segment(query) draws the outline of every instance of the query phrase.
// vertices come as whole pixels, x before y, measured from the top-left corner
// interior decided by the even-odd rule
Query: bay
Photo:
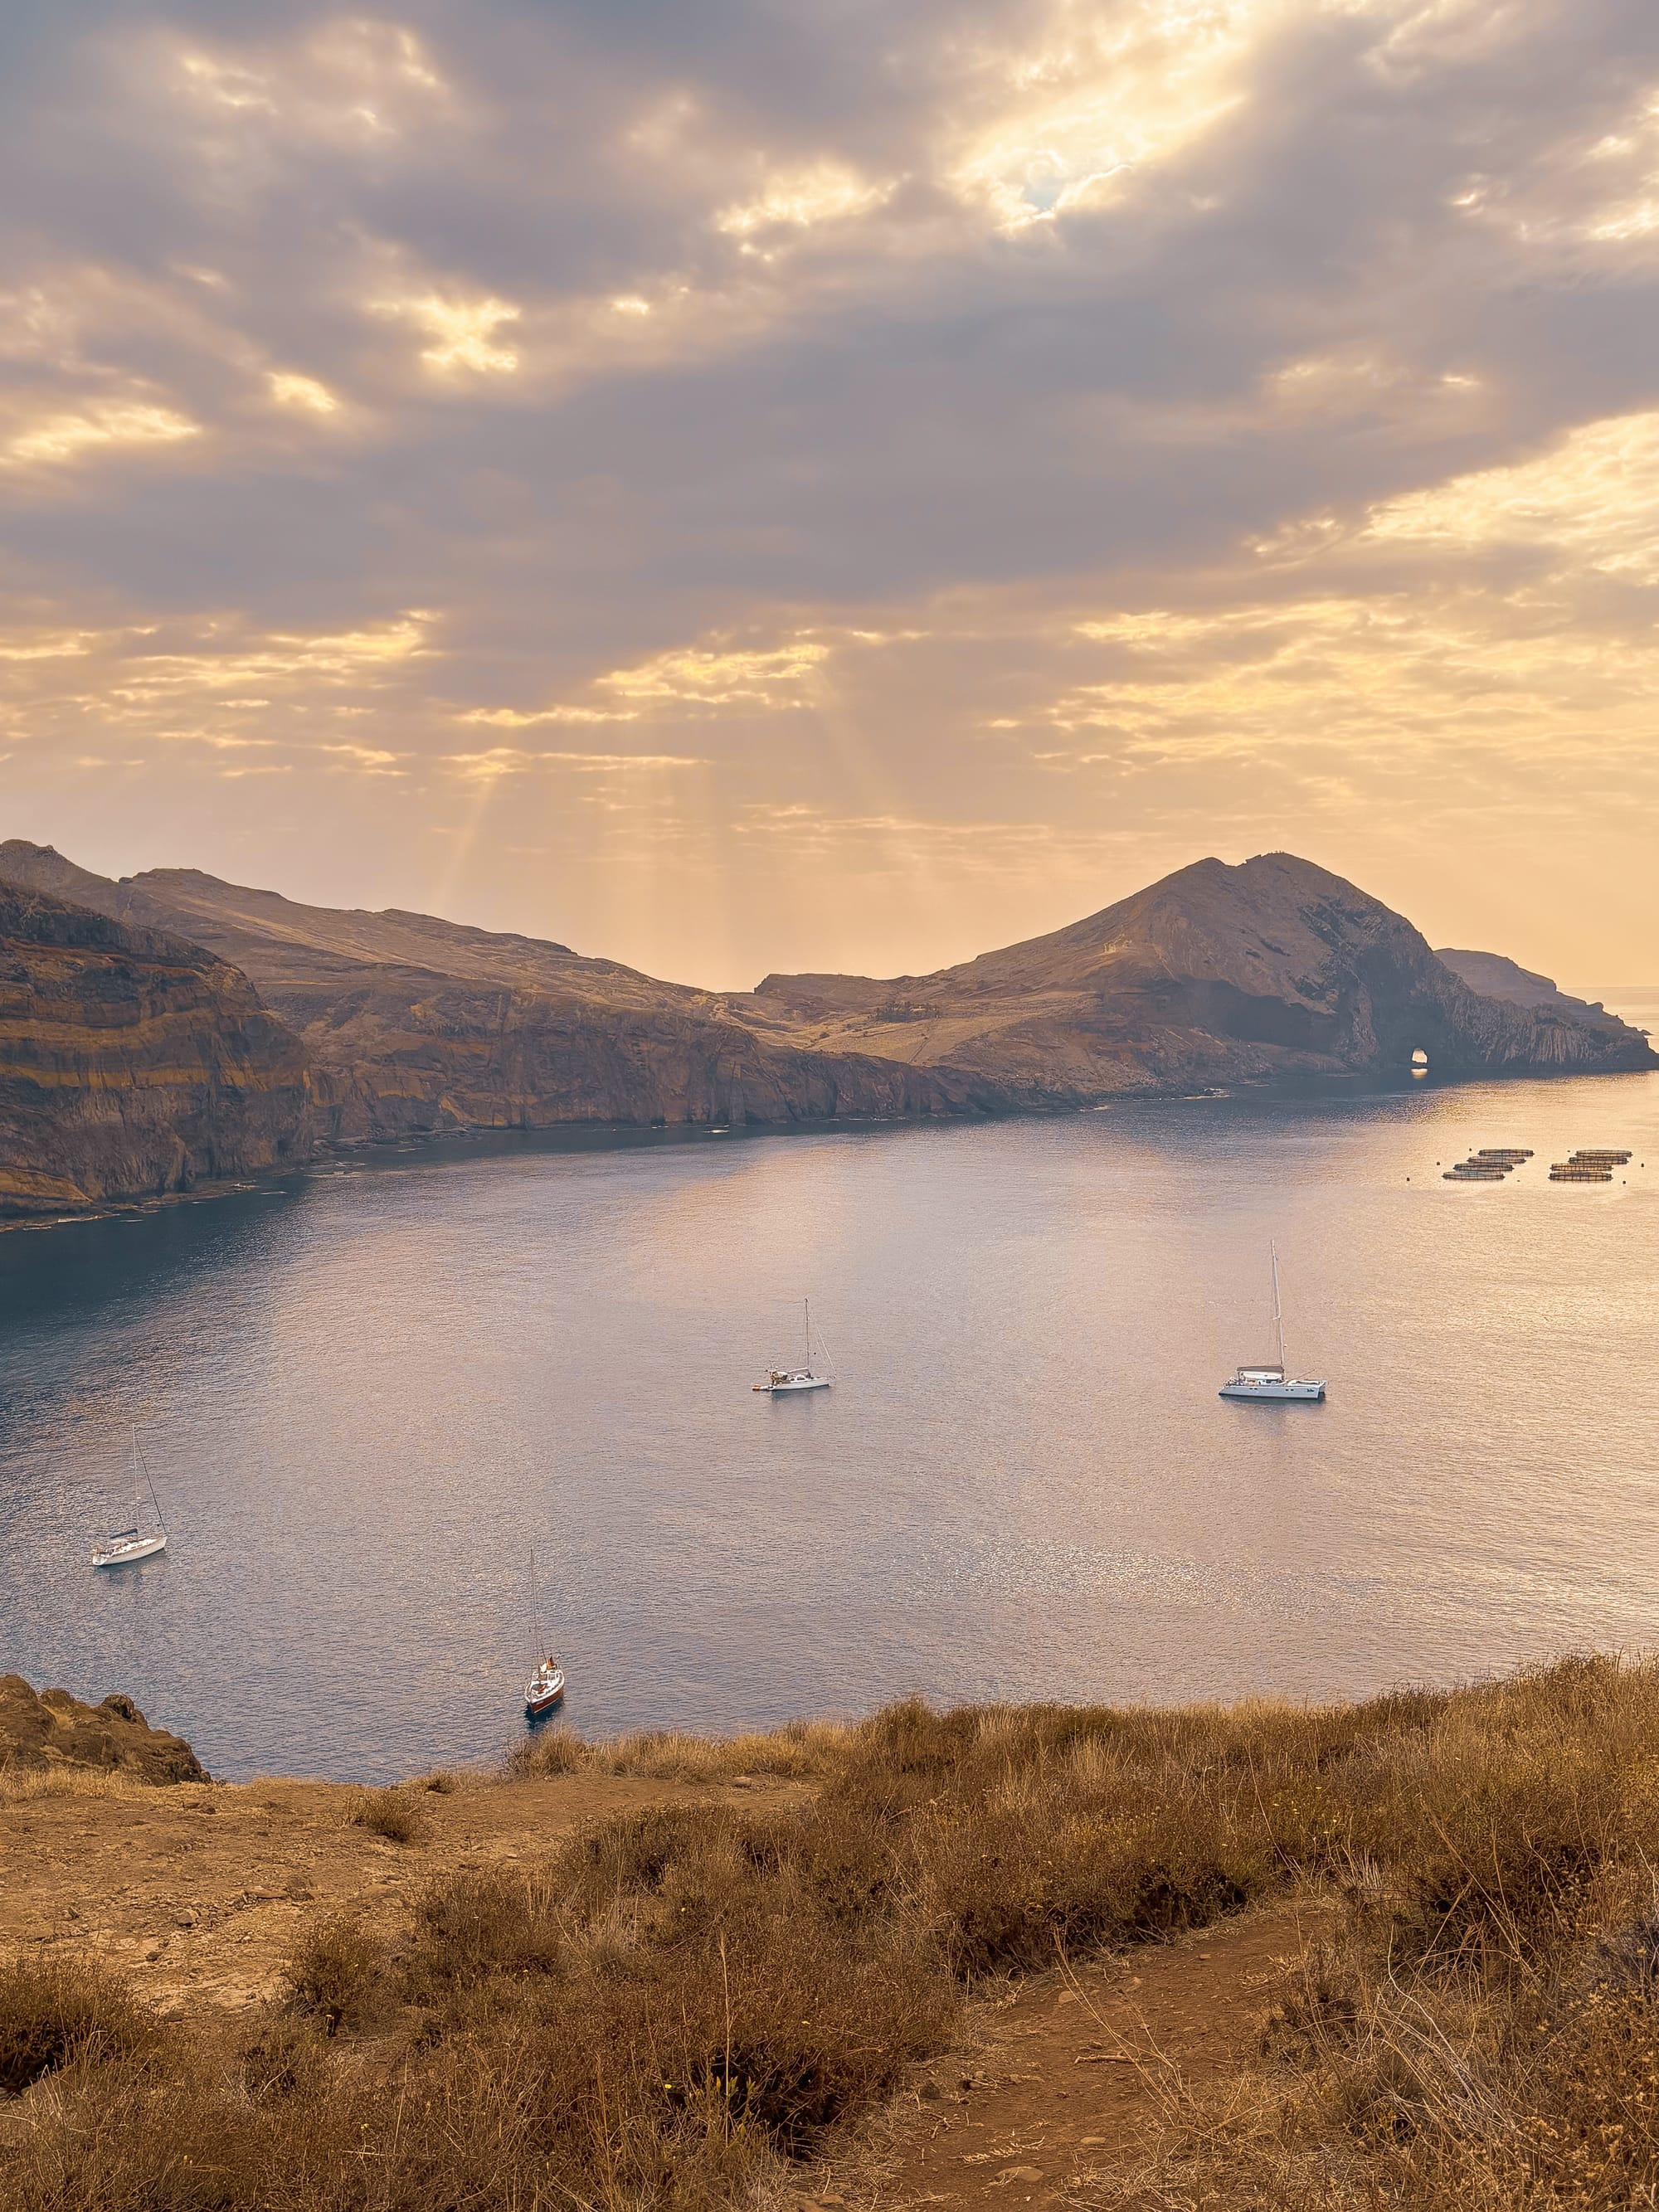
[[[1130,1104],[1065,1118],[748,1135],[499,1140],[339,1164],[213,1201],[0,1239],[0,1667],[93,1698],[121,1688],[228,1778],[283,1771],[378,1779],[496,1755],[520,1732],[532,1543],[571,1684],[567,1719],[588,1735],[647,1724],[721,1731],[819,1712],[858,1714],[893,1696],[1122,1700],[1358,1694],[1403,1681],[1449,1680],[1580,1647],[1649,1644],[1659,1602],[1659,1079],[1638,1076]],[[1233,1365],[1267,1350],[1268,1237],[1281,1251],[1291,1364],[1329,1382],[1324,1407],[1236,1407],[1215,1396]],[[124,1522],[129,1425],[137,1424],[173,1534],[164,1555],[106,1574],[86,1560],[94,1536]],[[831,1391],[774,1401],[748,1386],[795,1348],[806,1294],[834,1358]],[[1550,1186],[1547,1161],[1593,1144],[1634,1145],[1632,1168],[1608,1188]],[[1511,1183],[1455,1188],[1437,1164],[1499,1143],[1536,1152]]]

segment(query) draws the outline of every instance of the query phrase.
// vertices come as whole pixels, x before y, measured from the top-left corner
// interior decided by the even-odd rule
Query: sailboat
[[[774,1396],[823,1389],[830,1387],[830,1376],[816,1373],[812,1365],[812,1327],[810,1311],[810,1300],[803,1300],[805,1357],[803,1364],[797,1368],[774,1368],[764,1382],[752,1386],[756,1392],[765,1392]]]
[[[532,1608],[537,1658],[536,1667],[525,1691],[526,1711],[532,1717],[550,1709],[562,1699],[566,1686],[565,1673],[558,1660],[547,1647],[543,1624],[535,1550],[532,1546],[530,1562]]]
[[[133,1526],[108,1538],[91,1553],[91,1564],[96,1568],[114,1567],[149,1557],[166,1548],[168,1536],[135,1427],[132,1433],[133,1464]],[[143,1509],[146,1492],[155,1516],[155,1528],[147,1532],[143,1528]]]
[[[1278,1356],[1276,1364],[1239,1367],[1232,1379],[1222,1386],[1218,1395],[1224,1399],[1263,1402],[1322,1402],[1327,1393],[1324,1381],[1290,1377],[1286,1369],[1279,1281],[1275,1243],[1270,1243],[1274,1328]]]

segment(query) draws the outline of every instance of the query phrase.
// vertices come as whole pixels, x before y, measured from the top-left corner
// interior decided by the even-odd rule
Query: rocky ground
[[[94,1707],[58,1687],[36,1692],[21,1674],[0,1674],[0,1777],[45,1772],[58,1768],[119,1773],[153,1784],[209,1779],[191,1747],[179,1736],[151,1727],[130,1697],[114,1693]]]
[[[13,1955],[63,1943],[82,1947],[130,1977],[136,1991],[162,2011],[249,2006],[280,1990],[283,1963],[310,1924],[349,1909],[392,1915],[424,1883],[460,1869],[535,1859],[582,1825],[652,1804],[746,1793],[619,1777],[575,1775],[418,1792],[422,1840],[399,1845],[350,1820],[365,1793],[342,1784],[285,1780],[122,1789],[109,1796],[64,1795],[0,1806],[0,1954]]]

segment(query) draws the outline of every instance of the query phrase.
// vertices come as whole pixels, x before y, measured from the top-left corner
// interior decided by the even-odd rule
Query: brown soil
[[[804,2200],[802,2212],[821,2205],[879,2204],[881,2212],[1072,2204],[1103,2171],[1138,2163],[1190,2094],[1211,2090],[1252,2046],[1285,1967],[1331,1925],[1332,1908],[1316,1899],[1264,1906],[1184,1938],[1033,1978],[981,2018],[974,2046],[939,2063],[883,2118],[880,2146],[855,2172],[828,2169]]]
[[[137,1993],[165,2012],[246,2007],[276,1992],[284,1960],[316,1922],[350,1909],[389,1917],[434,1876],[464,1869],[538,1860],[579,1826],[651,1805],[718,1801],[775,1803],[799,1795],[799,1785],[760,1780],[716,1786],[577,1773],[461,1787],[452,1794],[411,1790],[426,1830],[421,1841],[404,1846],[349,1822],[363,1793],[337,1784],[277,1779],[236,1786],[184,1784],[106,1796],[69,1795],[0,1806],[0,1957],[40,1954],[44,1947],[78,1947],[129,1977]]]

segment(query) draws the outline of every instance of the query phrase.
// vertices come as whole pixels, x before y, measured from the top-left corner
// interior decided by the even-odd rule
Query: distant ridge
[[[1526,969],[1503,957],[1479,951],[1442,950],[1435,956],[1471,988],[1486,996],[1507,1000],[1533,1011],[1550,1010],[1603,1027],[1620,1028],[1620,1018],[1608,1014],[1601,1002],[1589,1002],[1562,992],[1552,979]]]
[[[0,883],[13,886],[21,931],[32,898],[200,949],[265,1025],[283,1116],[260,1140],[284,1158],[313,1146],[453,1129],[543,1127],[579,1122],[666,1126],[1064,1109],[1115,1097],[1302,1076],[1401,1073],[1419,1050],[1440,1076],[1632,1071],[1659,1066],[1642,1033],[1496,955],[1434,952],[1408,921],[1346,880],[1285,853],[1231,865],[1206,858],[1067,927],[923,976],[769,975],[751,993],[714,993],[665,982],[550,940],[477,929],[416,913],[318,908],[186,869],[156,869],[116,881],[80,868],[52,848],[15,839],[0,845]],[[26,1152],[47,1123],[63,1134],[77,1108],[73,1085],[30,1093],[38,1127],[18,1104],[0,1152]],[[193,1146],[179,1124],[174,1188],[211,1169],[215,1142]],[[23,1012],[51,987],[37,953],[20,951]],[[156,1188],[149,1158],[130,1176],[133,1189]],[[290,1054],[287,1088],[274,1068]]]

